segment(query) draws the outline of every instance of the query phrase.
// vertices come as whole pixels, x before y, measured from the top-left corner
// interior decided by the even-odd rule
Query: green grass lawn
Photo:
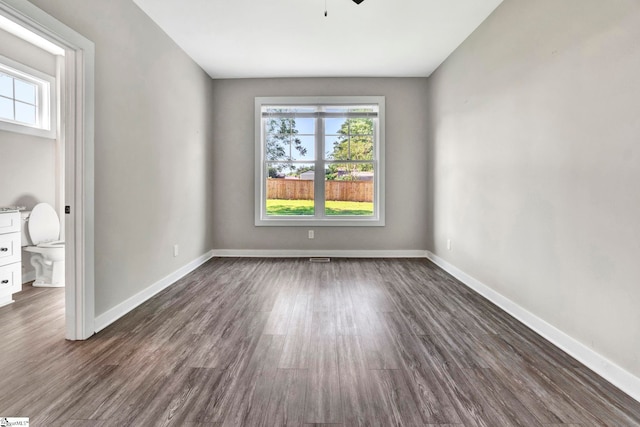
[[[281,216],[310,215],[314,215],[314,205],[312,200],[285,200],[267,199],[267,215]],[[325,205],[326,211],[326,215],[366,216],[373,216],[373,203],[369,202],[330,201],[326,201]]]

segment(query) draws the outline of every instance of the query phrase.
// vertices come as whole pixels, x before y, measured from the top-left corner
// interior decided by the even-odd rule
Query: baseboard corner
[[[172,285],[185,276],[209,260],[214,257],[214,250],[209,251],[178,269],[141,291],[119,304],[94,318],[94,329],[96,333],[102,330],[143,303],[154,296],[158,293]]]

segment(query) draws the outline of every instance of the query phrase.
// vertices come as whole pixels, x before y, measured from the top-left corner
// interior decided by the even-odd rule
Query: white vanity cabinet
[[[0,306],[6,305],[13,302],[12,294],[21,291],[22,285],[21,246],[21,220],[19,211],[0,211]]]

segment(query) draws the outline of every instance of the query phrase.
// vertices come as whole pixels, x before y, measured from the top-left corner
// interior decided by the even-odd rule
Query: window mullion
[[[324,219],[325,215],[325,195],[324,146],[324,118],[320,117],[316,119],[315,142],[315,149],[316,155],[315,164],[314,187],[314,195],[315,217],[319,219]]]

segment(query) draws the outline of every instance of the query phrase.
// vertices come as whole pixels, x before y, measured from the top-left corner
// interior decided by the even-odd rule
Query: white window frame
[[[385,96],[318,96],[312,97],[255,97],[255,226],[385,226]],[[266,187],[268,170],[265,155],[265,127],[262,115],[262,108],[269,105],[287,106],[321,106],[378,105],[377,125],[374,130],[374,166],[374,214],[370,216],[326,216],[324,212],[324,196],[315,198],[315,216],[267,216],[266,211]],[[315,164],[314,194],[319,195],[324,195],[325,182],[324,135],[324,129],[318,124],[316,128],[315,160],[307,161]]]
[[[0,130],[24,134],[51,139],[57,138],[56,129],[56,92],[55,77],[49,75],[39,71],[6,57],[0,55],[0,72],[17,79],[31,83],[37,86],[37,98],[36,125],[32,125],[0,117]]]

